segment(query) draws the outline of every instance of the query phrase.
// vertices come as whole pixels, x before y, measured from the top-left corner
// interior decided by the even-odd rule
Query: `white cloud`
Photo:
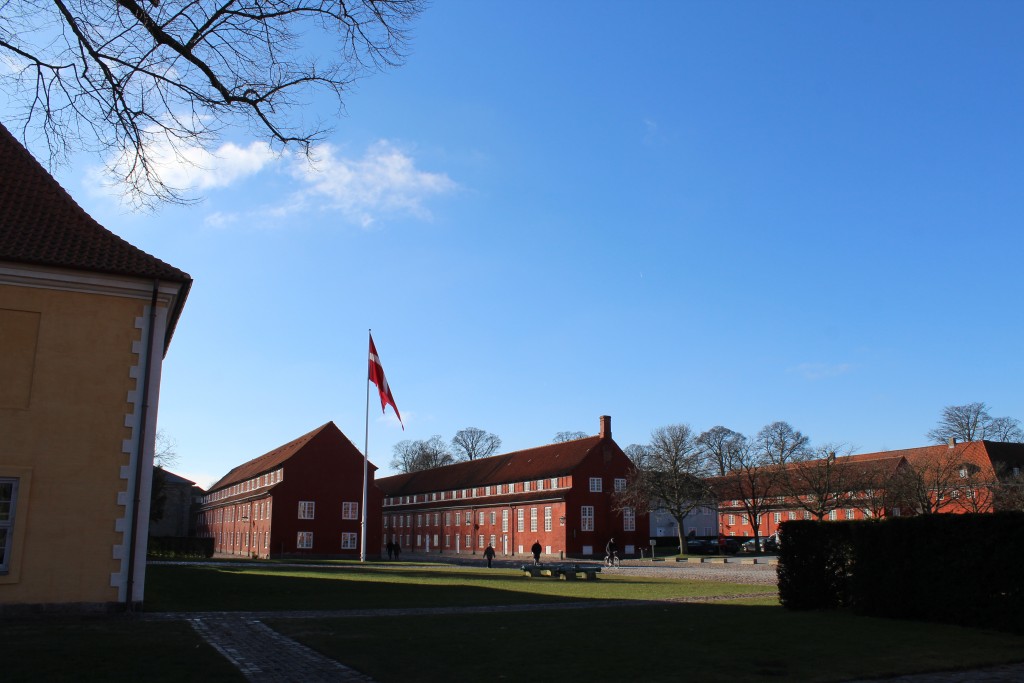
[[[808,380],[814,381],[839,376],[848,373],[853,367],[847,363],[834,364],[816,363],[802,363],[788,369],[788,372],[799,374]]]
[[[406,213],[425,220],[430,218],[430,212],[423,206],[426,199],[452,191],[458,186],[445,174],[422,171],[416,168],[414,159],[386,140],[382,140],[370,146],[360,160],[341,157],[331,145],[323,145],[313,150],[312,161],[296,158],[293,175],[308,186],[300,193],[304,204],[317,198],[326,200],[325,208],[336,209],[357,223],[365,227],[372,225],[380,214]]]
[[[387,140],[381,140],[369,146],[361,157],[346,157],[334,146],[326,144],[312,148],[310,157],[294,152],[277,153],[265,142],[252,142],[245,146],[227,142],[211,152],[197,145],[174,150],[168,143],[153,144],[147,149],[158,176],[166,185],[189,196],[240,184],[258,173],[279,168],[287,173],[291,180],[262,190],[259,200],[249,202],[245,209],[234,211],[230,207],[210,213],[203,221],[208,225],[219,228],[235,224],[279,224],[281,219],[311,210],[337,211],[350,221],[364,227],[372,226],[383,216],[401,214],[424,220],[432,218],[425,202],[430,198],[450,192],[459,186],[446,175],[417,169],[414,158]],[[94,189],[120,197],[123,187],[111,186],[101,169],[95,167],[87,176]],[[129,159],[125,156],[112,165],[126,170]]]
[[[280,157],[266,143],[254,141],[244,148],[232,143],[225,143],[212,152],[197,146],[188,147],[176,153],[164,144],[151,148],[159,176],[168,186],[200,191],[226,187],[255,174]]]

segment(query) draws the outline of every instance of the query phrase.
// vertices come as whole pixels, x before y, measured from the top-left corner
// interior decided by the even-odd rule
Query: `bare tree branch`
[[[18,110],[12,121],[25,141],[42,136],[52,166],[64,162],[71,150],[88,149],[113,159],[107,163],[108,174],[124,184],[127,197],[140,207],[187,200],[182,189],[166,186],[159,173],[159,150],[167,146],[180,158],[189,147],[210,145],[227,127],[242,123],[263,139],[280,146],[296,144],[305,150],[328,131],[321,121],[305,121],[301,113],[318,92],[328,92],[342,111],[349,88],[363,75],[400,65],[405,57],[410,23],[423,10],[424,0],[150,0],[151,8],[133,0],[99,3],[94,0],[6,0],[0,13],[0,51],[13,68],[0,71],[0,88]],[[323,35],[333,47],[321,49]]]

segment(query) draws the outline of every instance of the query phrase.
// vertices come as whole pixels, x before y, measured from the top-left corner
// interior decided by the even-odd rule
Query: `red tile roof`
[[[189,285],[192,280],[188,274],[142,251],[103,227],[84,211],[64,189],[4,126],[0,125],[0,261],[6,261],[170,281]]]
[[[331,421],[265,454],[253,459],[234,468],[209,488],[209,493],[217,490],[252,478],[275,469],[299,452],[307,444],[320,434],[333,432],[333,437],[348,440],[338,427]],[[371,464],[370,466],[374,471],[376,467]]]
[[[416,493],[435,492],[512,482],[535,480],[569,474],[595,449],[604,442],[613,443],[610,438],[604,439],[600,436],[592,436],[581,439],[547,445],[530,449],[463,462],[442,467],[377,479],[376,484],[386,495],[393,496]]]

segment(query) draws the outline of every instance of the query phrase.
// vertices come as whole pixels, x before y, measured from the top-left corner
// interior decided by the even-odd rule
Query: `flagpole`
[[[366,400],[365,423],[363,477],[361,522],[360,531],[361,535],[360,540],[360,562],[366,562],[366,549],[367,531],[366,527],[367,511],[368,479],[368,426],[369,398],[370,394],[369,389],[369,363],[368,366],[368,376],[366,382]],[[368,337],[372,345],[372,330],[368,330]]]

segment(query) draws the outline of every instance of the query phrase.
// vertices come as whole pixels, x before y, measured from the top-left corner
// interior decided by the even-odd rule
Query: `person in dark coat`
[[[401,550],[399,542],[395,541],[393,545],[394,558],[396,561],[400,559],[400,554]]]
[[[484,552],[484,556],[486,560],[487,565],[488,569],[492,567],[492,561],[495,556],[495,550],[489,543]]]
[[[386,550],[389,561],[393,559],[394,551],[394,546],[392,542],[388,541],[386,545]]]
[[[537,539],[530,549],[534,557],[535,566],[540,564],[540,556],[542,552],[542,546]]]

